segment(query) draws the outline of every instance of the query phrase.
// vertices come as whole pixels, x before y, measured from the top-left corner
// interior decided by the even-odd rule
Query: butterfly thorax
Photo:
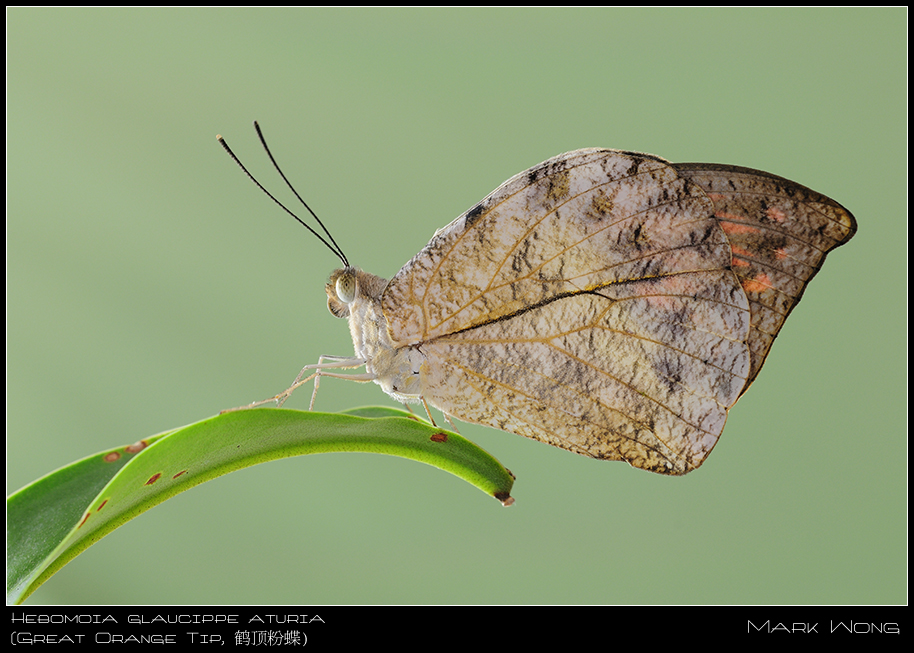
[[[366,372],[375,376],[374,381],[389,395],[399,402],[418,402],[422,393],[422,369],[426,359],[416,346],[397,346],[392,341],[387,320],[383,312],[380,299],[388,280],[353,268],[343,268],[334,271],[325,287],[328,297],[328,308],[335,317],[348,318],[355,356],[365,361]]]

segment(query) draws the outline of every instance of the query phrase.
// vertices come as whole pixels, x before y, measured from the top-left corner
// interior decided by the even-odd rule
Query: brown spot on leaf
[[[126,452],[133,454],[137,453],[141,451],[148,446],[147,442],[143,440],[139,441],[126,447]]]
[[[98,507],[96,510],[97,512],[99,511],[107,504],[108,500],[109,499],[105,499]]]
[[[121,456],[120,452],[114,451],[107,454],[103,457],[103,462],[109,463],[117,461]]]
[[[182,470],[173,476],[172,478],[175,479],[182,475],[186,473],[187,470]]]
[[[438,442],[440,443],[447,442],[447,434],[439,432],[434,434],[430,436],[430,440],[434,442]]]
[[[145,485],[151,485],[157,481],[162,475],[161,473],[156,473],[146,481]]]
[[[87,512],[77,528],[81,528],[86,522],[90,516],[92,514]]]

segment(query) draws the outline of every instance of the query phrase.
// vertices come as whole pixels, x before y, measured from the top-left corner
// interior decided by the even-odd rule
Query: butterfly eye
[[[352,303],[355,298],[357,285],[355,273],[347,270],[340,275],[336,281],[336,294],[340,301],[346,304]]]

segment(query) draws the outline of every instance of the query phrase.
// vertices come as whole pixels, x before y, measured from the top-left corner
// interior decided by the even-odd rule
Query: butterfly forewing
[[[758,373],[774,340],[790,312],[800,300],[806,286],[821,267],[828,252],[848,241],[857,229],[852,215],[834,200],[786,179],[752,169],[724,165],[687,163],[673,165],[683,175],[704,189],[714,204],[714,212],[732,246],[732,268],[739,278],[749,300],[752,322],[749,343],[752,360],[748,386]]]
[[[730,265],[729,243],[712,216],[712,206],[704,193],[684,180],[665,162],[649,155],[597,149],[576,151],[555,157],[507,181],[475,207],[443,229],[392,280],[381,298],[394,341],[400,345],[423,341],[505,317],[563,294],[596,289],[610,283],[709,269],[723,269]]]
[[[438,233],[425,249],[392,279],[381,299],[393,339],[398,345],[417,344],[427,359],[422,397],[446,413],[468,421],[485,423],[594,457],[624,460],[638,467],[666,473],[683,473],[699,466],[720,435],[728,409],[740,394],[749,372],[747,337],[749,317],[745,294],[730,269],[731,249],[705,194],[657,157],[607,150],[583,150],[556,157],[509,180],[472,210]]]

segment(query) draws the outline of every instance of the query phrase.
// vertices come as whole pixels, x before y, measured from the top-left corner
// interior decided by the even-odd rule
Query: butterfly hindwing
[[[679,475],[699,466],[715,444],[724,426],[728,407],[736,401],[748,375],[748,354],[745,343],[749,321],[744,295],[733,283],[729,271],[703,271],[608,285],[595,294],[581,293],[544,304],[508,320],[501,320],[430,341],[420,348],[430,361],[422,396],[444,411],[465,420],[486,424],[593,457],[627,461],[635,467]]]

